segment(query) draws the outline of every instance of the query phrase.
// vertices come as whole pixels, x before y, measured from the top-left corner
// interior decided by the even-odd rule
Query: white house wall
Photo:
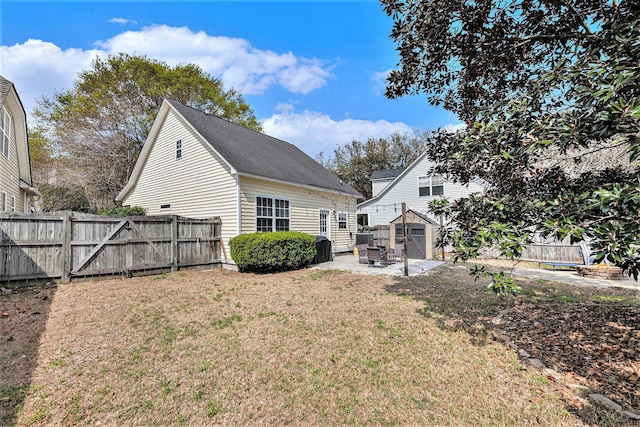
[[[228,240],[237,234],[237,194],[235,178],[231,176],[228,167],[211,148],[208,143],[202,141],[179,117],[173,110],[170,109],[157,136],[135,187],[123,201],[123,205],[146,207],[148,215],[177,215],[195,218],[209,218],[215,216],[222,217],[222,236],[228,252]],[[175,155],[176,141],[182,140],[182,157],[177,160]],[[171,204],[170,209],[160,209],[160,204]]]
[[[418,187],[418,177],[431,175],[429,172],[433,164],[425,155],[408,169],[405,174],[399,176],[380,196],[361,203],[357,210],[357,214],[368,214],[369,220],[368,225],[388,224],[402,213],[402,203],[406,202],[407,210],[411,209],[426,215],[438,223],[439,219],[428,212],[428,206],[431,201],[439,198],[441,196],[419,196]],[[451,200],[466,197],[473,193],[482,191],[482,187],[472,182],[467,186],[457,183],[447,181],[444,185],[444,196]]]
[[[15,130],[15,114],[6,104],[5,106],[11,118],[9,157],[9,158],[4,157],[0,152],[0,198],[2,192],[7,193],[7,200],[6,211],[10,213],[11,207],[11,198],[15,197],[16,204],[15,213],[24,213],[24,208],[25,196],[24,191],[20,189],[20,174],[18,152],[17,142]],[[2,107],[0,107],[0,115],[2,112]]]
[[[352,250],[355,243],[356,223],[356,198],[348,197],[316,190],[312,190],[291,184],[278,183],[251,177],[241,177],[242,228],[242,233],[256,232],[255,211],[255,201],[256,195],[290,200],[290,229],[314,235],[319,235],[319,220],[320,210],[330,211],[330,221],[332,248],[333,252],[342,252]],[[348,216],[347,230],[338,230],[338,212],[346,212]]]

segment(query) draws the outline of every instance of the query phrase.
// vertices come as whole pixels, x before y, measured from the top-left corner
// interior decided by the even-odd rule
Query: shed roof
[[[340,179],[294,145],[254,130],[231,122],[216,116],[210,115],[172,100],[166,100],[239,174],[251,175],[335,191],[361,197],[361,194]]]
[[[412,209],[407,210],[407,213],[412,213],[414,214],[425,221],[425,223],[431,224],[434,225],[439,225],[439,224],[424,214],[421,213]],[[391,221],[389,223],[393,223],[397,221],[402,218],[402,214]]]

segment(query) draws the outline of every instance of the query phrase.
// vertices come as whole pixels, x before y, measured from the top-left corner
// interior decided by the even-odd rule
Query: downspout
[[[241,195],[240,178],[236,171],[232,169],[232,173],[234,174],[236,182],[237,213],[236,224],[236,234],[239,235],[242,233],[242,222],[241,224],[242,219],[241,208],[242,208],[241,203]]]

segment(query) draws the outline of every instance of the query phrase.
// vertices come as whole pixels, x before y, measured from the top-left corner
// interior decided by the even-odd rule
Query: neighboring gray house
[[[19,213],[30,213],[31,198],[41,195],[33,187],[27,135],[26,115],[22,104],[13,83],[0,76],[0,212]]]
[[[145,207],[148,215],[173,214],[196,218],[220,216],[222,220],[222,236],[227,249],[229,239],[239,234],[260,231],[290,230],[325,236],[331,240],[334,252],[350,251],[355,243],[356,223],[356,204],[361,195],[295,146],[286,142],[166,99],[162,105],[128,183],[115,199],[124,205]]]
[[[437,223],[439,219],[432,216],[428,210],[428,206],[431,201],[440,197],[445,197],[449,199],[458,199],[477,192],[482,192],[485,184],[482,180],[478,179],[466,185],[445,180],[442,176],[429,174],[433,164],[424,152],[413,163],[403,170],[381,171],[374,172],[371,177],[372,185],[372,198],[357,205],[358,225],[371,225],[388,224],[401,214],[402,202],[406,203],[407,209],[428,217]]]

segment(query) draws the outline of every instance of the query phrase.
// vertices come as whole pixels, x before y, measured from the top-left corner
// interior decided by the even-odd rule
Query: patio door
[[[319,234],[331,240],[330,216],[330,212],[327,210],[320,210],[319,217]]]

